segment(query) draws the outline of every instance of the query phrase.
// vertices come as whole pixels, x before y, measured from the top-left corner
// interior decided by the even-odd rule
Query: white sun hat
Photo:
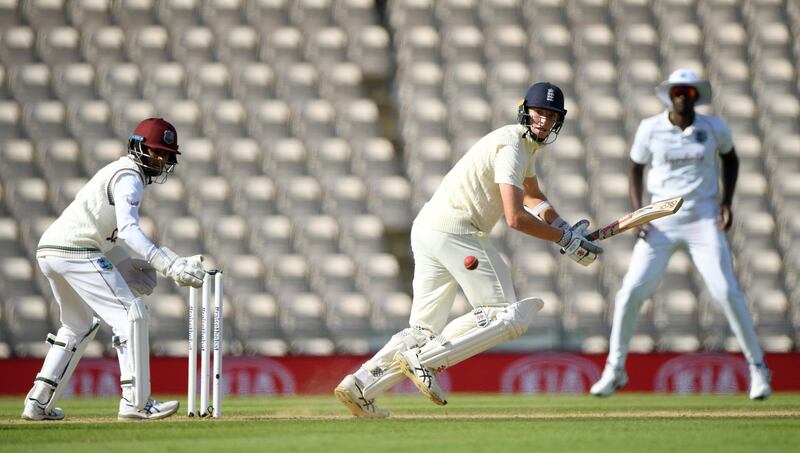
[[[672,107],[672,102],[670,96],[670,91],[673,86],[692,86],[697,89],[698,95],[695,105],[704,105],[710,103],[711,99],[711,87],[708,80],[701,80],[695,72],[689,69],[679,69],[670,74],[668,80],[661,83],[655,90],[657,97],[668,107]]]

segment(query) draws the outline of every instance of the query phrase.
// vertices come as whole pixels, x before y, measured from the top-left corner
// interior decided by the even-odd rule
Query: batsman
[[[59,308],[61,325],[56,334],[47,337],[50,348],[25,402],[22,418],[28,420],[62,420],[65,415],[63,410],[55,406],[87,346],[94,338],[100,325],[97,316],[113,328],[113,345],[117,352],[120,368],[122,397],[119,404],[118,419],[161,419],[174,414],[180,404],[176,401],[157,401],[150,397],[148,307],[142,296],[151,294],[156,285],[156,272],[175,281],[178,285],[200,287],[205,273],[200,255],[182,258],[166,247],[158,246],[144,234],[139,224],[139,211],[145,187],[152,183],[163,183],[174,170],[179,156],[177,134],[173,125],[161,118],[148,118],[138,125],[129,139],[128,154],[100,169],[77,194],[74,200],[44,233],[38,245],[37,256],[39,267],[48,280]],[[146,259],[134,258],[128,253],[129,250]]]
[[[590,265],[603,250],[595,243],[585,239],[589,222],[582,220],[571,226],[558,215],[541,190],[535,172],[535,156],[538,150],[556,139],[565,119],[564,96],[560,88],[548,82],[539,82],[529,88],[518,108],[518,123],[502,127],[481,138],[447,174],[438,188],[416,217],[411,232],[411,243],[415,264],[413,283],[413,300],[408,328],[396,333],[387,344],[353,374],[347,375],[335,389],[335,395],[357,417],[383,418],[389,413],[375,404],[376,397],[407,377],[437,405],[446,405],[446,396],[436,381],[438,372],[504,342],[512,340],[525,333],[535,313],[543,307],[543,301],[537,298],[518,298],[513,287],[510,270],[490,241],[489,234],[503,214],[509,227],[534,237],[558,243],[567,256],[583,265]],[[459,285],[474,310],[446,324]]]

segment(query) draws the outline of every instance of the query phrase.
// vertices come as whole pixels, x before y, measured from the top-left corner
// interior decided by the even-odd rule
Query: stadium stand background
[[[484,133],[515,120],[516,103],[532,81],[549,80],[565,89],[569,113],[560,139],[540,155],[539,172],[545,191],[566,218],[606,222],[628,211],[627,148],[640,119],[663,110],[652,89],[674,69],[687,66],[710,78],[714,91],[713,105],[703,111],[718,114],[731,124],[741,165],[734,205],[735,225],[729,236],[762,344],[768,352],[800,349],[800,183],[800,2],[787,0],[393,0],[0,0],[0,357],[44,356],[46,334],[58,325],[58,309],[34,259],[38,237],[98,168],[124,154],[126,141],[136,123],[149,116],[163,116],[177,126],[182,155],[176,172],[166,184],[147,187],[141,225],[150,236],[184,254],[204,253],[208,266],[225,269],[225,350],[237,354],[328,354],[372,352],[407,322],[412,264],[407,243],[411,220],[452,164]],[[613,297],[626,268],[634,239],[631,234],[609,240],[600,264],[585,269],[559,257],[555,246],[508,230],[501,220],[491,237],[512,265],[518,294],[541,296],[547,304],[525,336],[503,349],[606,351]],[[637,352],[660,351],[737,350],[737,343],[684,252],[677,252],[653,300],[647,302],[630,350]],[[186,355],[186,292],[163,280],[150,300],[152,348],[156,355]],[[88,350],[89,356],[111,353],[107,327]],[[452,309],[454,316],[468,310],[468,303],[459,295]]]

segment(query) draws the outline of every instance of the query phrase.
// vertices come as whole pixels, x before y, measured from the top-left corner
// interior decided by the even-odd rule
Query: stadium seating
[[[546,79],[564,88],[569,115],[558,142],[543,151],[537,164],[543,187],[563,216],[603,222],[629,211],[627,190],[628,150],[639,120],[664,110],[652,89],[677,66],[694,67],[711,80],[715,97],[706,111],[720,115],[731,125],[741,165],[735,200],[735,225],[729,236],[737,261],[736,271],[748,297],[761,341],[769,352],[800,348],[800,247],[800,177],[800,65],[800,6],[789,0],[568,0],[212,1],[0,1],[0,224],[0,355],[41,356],[41,340],[54,323],[51,291],[35,265],[35,247],[44,229],[97,169],[125,154],[126,140],[140,119],[163,115],[177,126],[181,153],[179,166],[166,184],[148,187],[141,225],[160,242],[183,254],[203,253],[227,272],[226,351],[275,355],[374,352],[390,334],[406,326],[410,304],[411,258],[407,247],[411,222],[453,164],[488,130],[516,121],[516,103],[532,81]],[[615,293],[625,272],[634,238],[628,235],[606,242],[606,255],[588,271],[563,260],[554,247],[498,225],[491,238],[510,261],[519,295],[542,297],[547,302],[530,331],[507,350],[566,349],[605,351]],[[646,303],[630,349],[638,352],[736,348],[727,325],[683,251],[676,253],[655,296]],[[153,298],[153,352],[180,356],[185,292],[165,283]],[[111,352],[107,344],[96,342],[92,353]],[[462,294],[452,313],[469,307]],[[11,326],[29,322],[24,332]]]

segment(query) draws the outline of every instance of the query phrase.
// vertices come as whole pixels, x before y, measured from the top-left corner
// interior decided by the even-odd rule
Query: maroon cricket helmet
[[[135,129],[131,138],[133,140],[138,140],[147,147],[172,152],[177,154],[181,154],[178,150],[178,146],[177,133],[175,127],[170,123],[162,118],[149,118],[140,122]]]

